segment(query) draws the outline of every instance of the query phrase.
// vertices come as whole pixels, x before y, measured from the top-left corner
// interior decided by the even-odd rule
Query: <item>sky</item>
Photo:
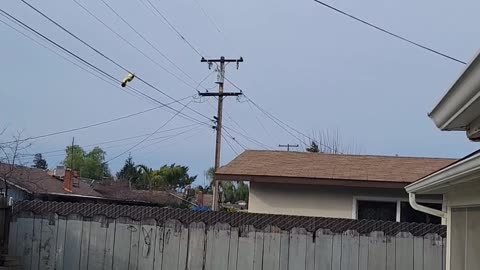
[[[317,4],[312,0],[293,1],[281,0],[186,0],[168,1],[150,0],[189,43],[205,57],[245,58],[237,70],[234,64],[227,66],[226,77],[242,89],[246,95],[263,109],[305,134],[323,133],[338,134],[343,147],[356,154],[443,157],[459,158],[477,149],[477,144],[468,141],[464,132],[441,132],[426,115],[433,108],[463,70],[465,66],[392,37]],[[158,106],[123,89],[106,83],[19,34],[0,22],[0,50],[2,54],[0,69],[0,127],[7,129],[0,141],[7,141],[20,130],[25,138],[101,122]],[[175,99],[194,96],[197,89],[216,89],[215,76],[197,53],[150,8],[146,9],[147,0],[104,0],[152,44],[153,48],[141,38],[100,1],[77,0],[139,50],[134,49],[81,9],[73,0],[63,1],[27,0],[33,5],[92,46]],[[373,1],[336,0],[326,2],[338,8],[421,44],[468,62],[477,52],[480,39],[475,18],[480,5],[478,1],[462,1],[461,5],[451,1]],[[106,151],[108,163],[113,172],[120,169],[129,153],[119,155],[140,141],[142,137],[105,144],[100,143],[154,132],[173,116],[174,112],[167,109],[157,109],[131,118],[83,130],[34,140],[26,154],[44,153],[50,167],[54,167],[65,158],[61,150],[74,141],[88,150],[97,144]],[[135,162],[157,168],[165,164],[175,163],[189,166],[192,174],[198,174],[197,184],[205,184],[204,171],[213,165],[215,135],[214,130],[206,125],[197,125],[177,115],[153,136],[157,140],[144,142],[130,151]],[[224,124],[231,130],[222,146],[222,164],[226,164],[245,149],[263,149],[261,145],[245,138],[253,138],[272,149],[280,150],[277,144],[298,143],[298,139],[282,129],[246,99],[226,98]],[[128,74],[114,65],[40,16],[20,1],[3,1],[1,8],[78,55],[121,80]],[[191,108],[209,117],[216,115],[216,100],[195,97],[183,100]],[[130,85],[164,103],[173,101],[134,78]],[[202,121],[209,121],[187,108],[183,113]],[[225,91],[237,91],[228,81],[225,86]],[[169,72],[156,65],[142,54],[147,55]],[[171,104],[178,110],[182,109],[182,104]],[[51,44],[36,39],[51,49]]]

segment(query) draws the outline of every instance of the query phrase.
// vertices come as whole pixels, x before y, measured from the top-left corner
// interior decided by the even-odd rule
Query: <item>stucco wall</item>
[[[391,189],[356,188],[350,187],[317,186],[309,185],[275,184],[250,182],[249,208],[249,212],[296,215],[317,216],[343,218],[352,218],[353,204],[353,200],[354,196],[369,197],[399,198],[408,199],[407,193],[402,189],[397,190]]]

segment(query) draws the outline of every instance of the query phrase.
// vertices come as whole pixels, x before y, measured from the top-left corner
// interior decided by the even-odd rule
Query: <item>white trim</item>
[[[440,101],[431,112],[429,115],[439,129],[444,130],[464,130],[469,123],[455,123],[466,110],[474,103],[479,100],[480,96],[478,91],[480,84],[478,77],[480,73],[480,53],[477,53],[473,59],[468,64],[460,75]],[[471,121],[475,119],[470,119]]]
[[[358,219],[358,206],[357,201],[364,201],[387,202],[396,202],[396,222],[401,222],[401,202],[409,202],[409,199],[404,197],[393,197],[371,196],[353,196],[352,213],[352,219]],[[439,199],[417,199],[417,202],[424,203],[429,203],[442,204],[442,209],[445,203],[445,200]],[[443,218],[442,221],[443,224]]]
[[[396,222],[400,222],[401,220],[401,202],[402,202],[401,200],[397,200],[396,205]]]
[[[435,190],[442,188],[448,187],[452,185],[461,183],[469,181],[477,178],[480,173],[480,153],[479,153],[458,162],[445,168],[425,177],[405,187],[406,191],[409,193],[414,193],[418,194],[435,192]]]

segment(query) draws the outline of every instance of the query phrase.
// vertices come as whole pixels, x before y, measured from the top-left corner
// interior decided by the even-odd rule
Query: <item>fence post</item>
[[[3,197],[0,197],[0,254],[6,254],[8,250],[9,229],[10,223],[10,219],[11,215],[10,212],[10,208],[8,204],[7,198]]]

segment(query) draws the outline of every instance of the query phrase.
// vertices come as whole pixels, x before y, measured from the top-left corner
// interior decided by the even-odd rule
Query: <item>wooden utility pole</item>
[[[215,156],[214,171],[216,172],[220,166],[221,144],[222,137],[221,133],[222,131],[223,109],[223,101],[224,97],[229,96],[239,96],[243,94],[240,92],[224,92],[224,81],[225,69],[226,63],[236,63],[238,70],[239,63],[243,62],[243,58],[241,57],[238,59],[226,59],[223,56],[218,59],[206,59],[202,57],[201,62],[207,62],[210,70],[213,63],[217,64],[217,75],[218,93],[208,92],[203,93],[199,93],[200,96],[204,96],[208,97],[211,96],[218,97],[218,101],[217,116],[215,117],[216,123],[216,137]],[[213,203],[212,207],[214,211],[219,211],[219,184],[214,175],[213,199]]]
[[[291,144],[287,144],[285,145],[279,144],[279,147],[285,147],[287,148],[287,152],[288,150],[289,152],[291,147],[295,147],[296,148],[300,146],[297,144],[293,145]]]

